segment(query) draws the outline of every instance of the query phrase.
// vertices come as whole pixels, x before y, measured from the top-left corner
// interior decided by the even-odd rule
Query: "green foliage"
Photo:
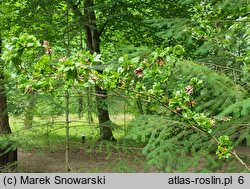
[[[225,116],[230,116],[236,118],[242,117],[246,116],[250,114],[250,98],[245,98],[247,99],[243,99],[238,101],[233,104],[232,104],[224,109],[218,116],[220,117]]]
[[[211,134],[212,130],[213,121],[207,117],[204,113],[197,113],[193,111],[192,110],[192,109],[195,105],[194,94],[198,92],[195,91],[200,88],[203,82],[197,78],[192,78],[190,81],[189,85],[184,89],[177,91],[173,94],[173,97],[169,99],[169,106],[175,113],[180,114],[181,114],[182,120],[192,124],[192,122],[193,122],[204,130]]]
[[[196,169],[199,165],[199,161],[205,156],[210,156],[209,151],[214,149],[211,145],[210,141],[208,141],[208,138],[190,130],[187,124],[173,119],[162,116],[150,115],[143,115],[145,116],[140,116],[133,120],[130,124],[131,129],[128,137],[138,142],[144,144],[143,154],[147,157],[149,166],[155,166],[159,170],[169,172],[183,172],[188,170],[192,168]]]
[[[144,144],[143,153],[147,158],[149,166],[155,166],[159,171],[174,172],[196,171],[201,172],[211,172],[217,171],[222,168],[221,165],[221,160],[216,160],[213,155],[216,151],[219,159],[229,158],[231,156],[230,152],[236,144],[237,145],[247,137],[249,141],[249,128],[246,124],[248,119],[245,119],[245,125],[243,120],[241,120],[242,124],[238,124],[232,121],[217,125],[213,130],[213,136],[220,136],[218,141],[219,143],[216,150],[216,144],[211,141],[208,136],[201,134],[201,133],[190,130],[188,124],[172,118],[164,116],[148,115],[143,115],[135,118],[130,124],[131,129],[127,137],[135,141],[140,144]],[[241,136],[233,143],[228,136],[234,137],[237,136]],[[231,166],[231,160],[227,160],[229,161],[222,163],[226,166]]]
[[[164,46],[170,46],[177,43],[183,45],[186,51],[185,57],[218,65],[228,66],[240,69],[246,64],[249,50],[249,6],[246,0],[241,0],[236,2],[229,0],[224,1],[186,1],[182,2],[176,1],[177,6],[179,10],[180,14],[176,14],[159,18],[157,18],[145,21],[152,29],[155,33],[156,36],[162,39],[160,45]]]
[[[217,115],[230,106],[238,101],[245,99],[247,97],[247,93],[240,85],[235,85],[231,79],[222,74],[219,74],[208,68],[204,66],[187,61],[178,62],[171,75],[170,79],[168,83],[168,89],[169,93],[174,90],[175,90],[176,86],[183,86],[184,83],[186,86],[192,77],[197,77],[204,82],[203,87],[199,92],[199,95],[196,96],[195,99],[197,105],[193,108],[198,112],[203,112],[208,113],[211,115]]]
[[[23,34],[18,37],[15,37],[11,38],[11,41],[5,45],[5,49],[6,48],[3,54],[3,58],[11,63],[17,68],[19,68],[22,61],[21,58],[24,52],[24,50],[32,50],[40,46],[40,44],[35,37],[36,36],[25,34]]]
[[[4,150],[2,155],[1,153],[0,156],[1,156],[6,153],[7,153],[12,150],[16,150],[18,145],[19,145],[19,141],[17,141],[17,138],[13,135],[0,135],[0,149]]]
[[[217,119],[217,124],[218,126],[214,128],[214,132],[217,133],[219,134],[217,135],[225,135],[230,136],[230,137],[234,143],[234,146],[241,146],[239,145],[249,146],[250,144],[250,133],[249,116],[250,114],[247,115],[239,118],[236,118],[227,116],[220,118],[222,119]]]
[[[175,113],[181,116],[183,123],[187,125],[184,130],[185,132],[189,127],[187,134],[172,128],[168,130],[160,128],[155,128],[151,131],[148,143],[144,149],[144,154],[148,156],[150,165],[156,165],[160,168],[168,169],[169,165],[165,165],[165,161],[170,158],[164,152],[172,151],[176,155],[182,154],[182,156],[189,152],[190,146],[185,146],[193,132],[190,128],[192,128],[197,131],[202,131],[206,133],[212,133],[212,129],[213,121],[203,113],[197,113],[192,110],[194,103],[194,98],[198,96],[197,91],[202,92],[200,89],[203,83],[203,82],[196,77],[194,78],[190,78],[189,84],[184,88],[175,91],[168,102],[164,90],[171,74],[174,74],[172,69],[176,68],[176,56],[179,56],[184,53],[183,47],[178,45],[173,48],[170,47],[163,50],[157,49],[151,53],[143,57],[137,57],[130,59],[126,55],[122,58],[120,60],[121,67],[116,70],[108,67],[104,72],[104,74],[100,74],[94,69],[88,69],[98,65],[103,61],[99,60],[101,56],[96,54],[92,55],[84,52],[61,60],[62,64],[56,68],[57,73],[50,69],[51,58],[47,56],[42,56],[34,67],[36,72],[42,73],[45,79],[47,75],[52,76],[52,78],[60,76],[67,81],[66,85],[71,86],[78,80],[82,82],[87,79],[90,84],[94,85],[95,83],[104,88],[104,89],[115,90],[117,86],[130,92],[137,94],[137,98],[141,96],[146,96],[152,98]],[[224,143],[227,139],[219,138],[219,144],[217,152],[218,158],[229,157],[228,152],[232,150],[230,146]],[[168,149],[170,145],[165,143],[166,140],[172,142],[177,140],[179,144],[174,146],[182,145],[184,148],[188,147],[184,153],[181,151],[175,151],[176,148],[172,149]],[[44,42],[44,46],[48,51],[49,47],[48,42]],[[164,142],[163,148],[156,148],[156,146]],[[146,139],[144,134],[142,137],[145,143]],[[191,151],[197,153],[192,146]],[[81,79],[78,78],[79,72],[81,75]],[[228,150],[224,150],[226,145]],[[184,135],[187,141],[183,139]],[[188,165],[183,167],[189,167]]]
[[[248,89],[249,92],[250,84],[250,65],[245,65],[243,68],[243,77],[241,79],[243,83],[244,86],[245,84],[245,88]]]
[[[230,152],[233,148],[233,142],[231,141],[230,140],[228,136],[222,135],[224,136],[220,136],[218,140],[219,140],[219,144],[217,148],[216,155],[220,158],[218,159],[225,158],[229,158],[231,156]]]

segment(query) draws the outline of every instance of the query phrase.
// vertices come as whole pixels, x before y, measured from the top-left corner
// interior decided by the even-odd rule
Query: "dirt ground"
[[[127,155],[121,152],[119,153],[115,153],[107,154],[103,152],[97,152],[93,151],[91,152],[87,152],[88,149],[83,147],[84,148],[74,149],[70,150],[69,157],[70,166],[73,172],[90,172],[94,173],[96,172],[100,173],[101,172],[105,173],[112,172],[157,172],[157,170],[153,168],[148,168],[146,165],[146,160],[142,157],[138,157],[138,154],[136,155],[131,154]],[[52,173],[61,172],[66,172],[65,155],[65,150],[61,149],[55,151],[41,152],[33,150],[28,152],[23,150],[19,149],[18,154],[18,167],[17,172],[36,173],[45,173],[47,172]],[[238,154],[242,156],[250,156],[250,147],[238,147],[237,150]],[[218,172],[225,171],[221,170]]]
[[[99,152],[85,152],[84,149],[79,149],[77,150],[71,150],[69,154],[69,161],[72,172],[133,172],[143,172],[147,171],[143,165],[146,161],[132,155],[116,154],[112,153],[109,155]],[[26,172],[28,173],[33,172],[37,173],[52,172],[66,172],[65,155],[65,150],[60,150],[52,152],[44,152],[40,153],[35,151],[27,152],[20,150],[18,152],[18,172]]]

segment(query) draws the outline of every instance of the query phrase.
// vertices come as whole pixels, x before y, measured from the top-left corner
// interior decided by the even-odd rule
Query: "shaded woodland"
[[[1,0],[0,13],[0,164],[1,172],[219,172],[250,172],[250,158],[250,11],[249,1],[245,0],[234,1],[230,0],[219,1],[213,0],[144,0],[42,0]]]

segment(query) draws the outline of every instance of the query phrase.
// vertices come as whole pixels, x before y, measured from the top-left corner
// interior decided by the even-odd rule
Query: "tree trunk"
[[[72,0],[65,0],[72,9],[75,14],[79,19],[80,24],[84,27],[85,31],[87,48],[93,54],[94,52],[99,53],[100,53],[100,37],[101,33],[104,29],[104,27],[102,27],[100,32],[98,32],[96,22],[96,15],[94,10],[92,9],[94,5],[94,1],[92,0],[84,0],[84,14],[83,14],[76,3]],[[111,128],[106,124],[111,123],[109,115],[108,106],[106,102],[107,96],[107,91],[102,89],[98,86],[96,86],[96,91],[97,95],[96,99],[97,103],[97,111],[99,123],[101,139],[106,140],[114,140],[114,139]],[[102,73],[102,71],[99,72]]]
[[[7,101],[5,93],[4,80],[4,64],[0,58],[0,134],[10,134],[11,132],[11,130],[9,124],[9,119],[7,109]],[[2,40],[0,35],[0,56],[1,58],[2,48]]]
[[[4,81],[4,64],[0,58],[0,138],[2,134],[3,135],[11,134],[11,129],[9,125],[9,120],[7,108],[7,100],[5,92]],[[11,141],[10,144],[4,147],[3,148],[0,143],[0,147],[0,168],[4,167],[8,164],[12,164],[17,161],[17,150],[12,150],[11,145],[12,147]],[[0,37],[0,54],[1,56],[2,48],[2,41]]]
[[[66,128],[65,138],[66,146],[65,153],[66,169],[67,172],[71,172],[72,170],[69,163],[69,102],[70,104],[69,99],[69,91],[67,90],[65,90],[65,101],[66,109],[65,113],[66,117],[66,126],[65,130]]]
[[[106,140],[115,140],[115,138],[113,136],[111,126],[111,121],[109,116],[108,105],[106,101],[107,101],[107,92],[106,90],[102,90],[100,87],[96,86],[96,93],[98,94],[96,97],[97,111],[99,123],[100,131],[101,138],[99,139]]]
[[[106,101],[107,99],[107,91],[102,89],[98,86],[95,87],[95,88],[97,96],[96,97],[97,111],[99,123],[100,131],[100,135],[102,140],[115,140],[111,129],[110,126],[111,121],[109,116],[108,105]],[[100,38],[99,34],[97,30],[96,21],[96,17],[95,12],[91,9],[93,6],[93,0],[85,0],[84,5],[84,14],[87,18],[87,24],[85,24],[86,40],[88,51],[89,49],[91,53],[97,52],[95,53],[100,53]]]
[[[11,130],[9,124],[9,119],[7,109],[7,101],[5,93],[4,84],[4,76],[2,72],[3,72],[2,68],[0,68],[1,69],[0,72],[0,134],[10,134],[11,132]]]
[[[8,144],[10,145],[4,148],[5,149],[0,148],[0,170],[5,168],[6,167],[11,167],[9,168],[14,169],[16,168],[17,156],[17,149],[15,149],[13,150],[11,146],[13,144]],[[10,149],[10,150],[7,149],[11,148]]]
[[[78,100],[78,116],[80,120],[83,116],[83,96],[82,98],[81,93],[79,93]]]

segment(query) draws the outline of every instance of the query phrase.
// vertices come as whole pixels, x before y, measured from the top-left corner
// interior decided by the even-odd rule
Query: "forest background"
[[[249,154],[250,136],[250,93],[250,30],[249,26],[250,6],[247,0],[234,1],[230,0],[217,1],[179,0],[170,1],[160,0],[55,0],[51,1],[1,0],[0,45],[1,60],[0,75],[0,164],[2,172],[59,172],[63,171],[84,172],[249,172],[250,158]]]

